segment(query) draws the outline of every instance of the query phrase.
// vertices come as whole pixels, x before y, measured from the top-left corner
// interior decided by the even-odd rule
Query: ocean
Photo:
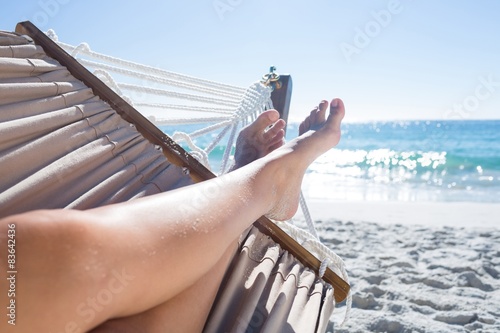
[[[449,202],[500,202],[500,120],[472,121],[403,121],[352,123],[343,124],[341,141],[338,146],[326,153],[311,165],[304,179],[303,190],[306,197],[318,199],[382,201],[426,201]],[[217,171],[225,146],[218,146],[209,157],[213,169]],[[289,123],[287,131],[287,140],[297,135],[298,123]],[[174,128],[163,126],[162,129],[168,134],[172,134]],[[209,139],[198,139],[197,144],[203,147]],[[182,129],[177,127],[174,129],[190,131],[196,128],[191,125]]]

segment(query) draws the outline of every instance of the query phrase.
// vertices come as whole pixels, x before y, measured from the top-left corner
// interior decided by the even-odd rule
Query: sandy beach
[[[308,200],[309,207],[322,241],[344,259],[350,278],[353,294],[353,305],[350,318],[344,327],[339,326],[345,309],[345,305],[339,305],[332,316],[329,332],[500,332],[500,204],[473,203],[347,202]],[[296,223],[301,224],[299,215]]]

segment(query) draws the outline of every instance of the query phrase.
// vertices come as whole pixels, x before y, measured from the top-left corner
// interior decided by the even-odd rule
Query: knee
[[[55,271],[61,273],[63,269],[67,270],[73,266],[81,256],[89,241],[90,236],[89,225],[85,223],[85,215],[78,211],[58,210],[40,210],[7,217],[0,221],[0,235],[7,235],[9,230],[15,230],[15,244],[17,257],[19,262],[23,262],[23,269],[28,270],[26,274]]]
[[[16,296],[24,314],[28,317],[44,318],[36,323],[46,331],[53,331],[55,327],[64,327],[68,321],[73,320],[80,323],[86,327],[93,323],[82,322],[82,318],[76,311],[78,305],[86,299],[88,291],[92,292],[99,288],[104,270],[99,266],[91,271],[84,268],[90,264],[88,247],[93,238],[91,230],[93,222],[88,220],[88,215],[83,212],[54,210],[56,211],[35,211],[23,214],[11,216],[0,220],[0,235],[7,235],[7,230],[14,230],[17,279],[20,291]],[[56,309],[47,315],[46,308]],[[100,316],[94,320],[103,320]],[[7,270],[2,266],[3,271]]]
[[[70,248],[69,244],[77,245],[83,241],[88,236],[87,227],[82,216],[82,212],[65,210],[39,210],[8,217],[3,220],[2,227],[15,227],[20,246],[34,248],[39,245],[48,250],[55,249],[62,246]]]

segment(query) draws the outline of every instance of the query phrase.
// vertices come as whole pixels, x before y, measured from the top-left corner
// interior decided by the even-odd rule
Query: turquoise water
[[[491,121],[419,121],[352,123],[343,125],[343,136],[339,145],[324,155],[311,166],[305,179],[304,190],[307,196],[321,199],[403,201],[454,201],[477,202],[500,202],[500,119]],[[217,168],[218,162],[222,155],[224,147],[218,147],[210,156],[211,163]],[[291,123],[288,128],[288,138],[297,134],[297,124]],[[197,143],[203,146],[205,139],[199,139]],[[172,129],[164,127],[165,132],[170,134]]]

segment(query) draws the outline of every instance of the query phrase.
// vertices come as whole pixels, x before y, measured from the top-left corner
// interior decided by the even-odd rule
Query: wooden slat
[[[292,91],[292,80],[290,75],[280,75],[280,79],[281,87],[278,89],[276,89],[272,92],[271,97],[273,103],[273,107],[280,113],[280,118],[288,122],[288,117],[290,106]]]
[[[321,263],[317,258],[304,248],[280,228],[266,217],[264,216],[257,220],[254,224],[261,232],[269,236],[284,249],[294,255],[304,265],[312,269],[318,274]],[[334,295],[336,302],[341,303],[347,296],[350,289],[350,285],[334,272],[331,269],[327,268],[323,277],[324,281],[330,284],[334,287]]]
[[[82,81],[93,90],[94,94],[109,103],[111,107],[127,121],[135,125],[140,133],[153,144],[161,146],[165,155],[171,162],[189,169],[191,175],[195,181],[202,181],[217,177],[140,113],[67,53],[30,22],[20,22],[16,27],[16,32],[22,34],[29,35],[36,43],[42,47],[49,56],[55,59],[69,70],[73,76]],[[289,252],[303,264],[318,273],[321,262],[266,217],[261,217],[254,224],[260,231],[269,236],[283,248]],[[346,298],[350,287],[346,282],[328,268],[323,279],[334,287],[334,294],[337,302],[341,302]],[[288,114],[290,95],[287,103],[283,96],[277,99],[279,107]],[[291,78],[286,86],[291,88]],[[292,94],[290,88],[288,95]]]

